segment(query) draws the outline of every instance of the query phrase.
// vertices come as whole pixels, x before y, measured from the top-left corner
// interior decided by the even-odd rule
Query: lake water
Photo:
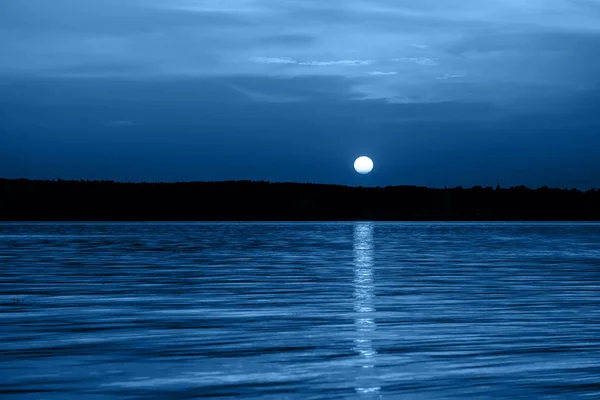
[[[206,398],[277,399],[535,399],[600,399],[600,224],[409,223],[230,223],[0,224],[0,397],[19,399],[183,399]]]

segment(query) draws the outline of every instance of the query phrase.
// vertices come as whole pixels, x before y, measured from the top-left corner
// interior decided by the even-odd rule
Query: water
[[[583,399],[600,398],[600,224],[524,224],[360,223],[182,224],[0,224],[0,397],[19,399],[182,399],[205,398],[278,399],[417,399],[508,398]]]

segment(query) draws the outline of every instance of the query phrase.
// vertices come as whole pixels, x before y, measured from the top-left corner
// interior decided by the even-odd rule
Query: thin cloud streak
[[[334,66],[338,65],[343,66],[365,66],[370,65],[376,62],[373,60],[336,60],[332,61],[308,61],[300,62],[299,65],[312,66]]]
[[[294,60],[290,58],[286,57],[255,57],[250,59],[250,61],[254,63],[265,64],[295,64],[298,63]]]
[[[467,76],[463,74],[444,74],[444,75],[436,77],[437,80],[442,80],[455,79],[464,78]]]
[[[434,59],[429,58],[425,57],[406,57],[402,58],[396,58],[392,60],[394,61],[405,62],[426,66],[434,66],[438,65],[438,62]]]
[[[386,72],[382,71],[372,71],[367,73],[370,75],[377,76],[390,76],[397,75],[397,72],[395,71],[390,71]]]

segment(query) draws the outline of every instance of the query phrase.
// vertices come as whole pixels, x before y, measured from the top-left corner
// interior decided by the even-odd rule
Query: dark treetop
[[[333,185],[239,181],[172,183],[121,183],[110,181],[42,181],[21,179],[15,180],[0,179],[0,220],[99,220],[287,220],[561,220],[600,220],[600,192],[594,189],[586,191],[543,188],[532,190],[523,186],[507,188],[483,187],[440,189],[411,186],[378,187],[374,188]]]

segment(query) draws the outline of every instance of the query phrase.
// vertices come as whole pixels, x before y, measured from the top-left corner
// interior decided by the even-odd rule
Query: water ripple
[[[0,224],[0,396],[21,399],[175,399],[233,397],[252,399],[389,399],[536,398],[559,399],[600,398],[600,224],[541,223],[356,223],[118,223]]]

